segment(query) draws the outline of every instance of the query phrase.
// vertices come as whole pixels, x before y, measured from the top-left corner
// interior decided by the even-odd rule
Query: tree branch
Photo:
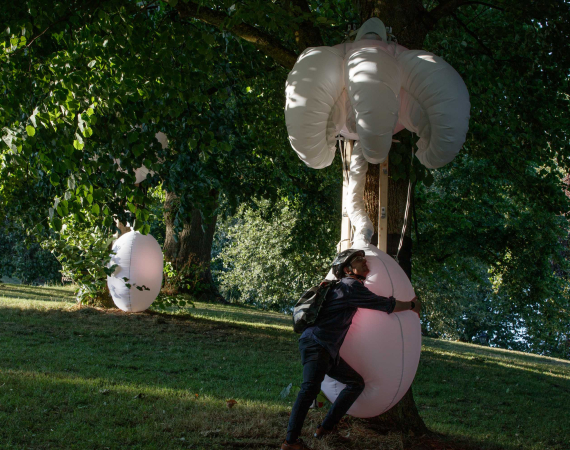
[[[475,33],[468,28],[466,24],[465,24],[459,19],[455,13],[451,13],[451,15],[460,25],[470,36],[474,38],[479,45],[483,48],[485,52],[491,59],[495,60],[494,56],[492,52],[479,38]]]
[[[504,11],[504,9],[498,6],[489,3],[477,1],[469,0],[444,0],[440,1],[439,5],[428,13],[435,22],[446,16],[453,15],[454,13],[459,7],[467,5],[481,5],[500,10],[500,11]]]
[[[176,7],[182,18],[194,18],[214,26],[221,30],[226,29],[235,35],[251,43],[261,51],[285,68],[290,69],[294,66],[297,56],[294,52],[283,46],[278,40],[254,27],[243,22],[228,28],[224,25],[229,16],[221,12],[215,11],[191,2],[185,3],[180,1]]]
[[[304,20],[300,25],[298,30],[295,33],[295,38],[299,51],[303,51],[306,47],[323,46],[324,44],[320,31],[311,20]],[[305,0],[292,0],[293,5],[299,9],[303,14],[312,14],[307,1]]]

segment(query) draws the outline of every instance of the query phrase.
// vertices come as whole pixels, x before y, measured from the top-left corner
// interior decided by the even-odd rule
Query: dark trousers
[[[299,341],[299,346],[303,367],[303,382],[290,416],[287,432],[287,441],[291,443],[298,439],[309,408],[321,390],[321,383],[326,375],[346,385],[340,393],[322,423],[322,427],[328,430],[332,429],[342,418],[364,389],[364,382],[361,376],[340,357],[337,362],[331,357],[327,350],[310,338],[304,338]]]

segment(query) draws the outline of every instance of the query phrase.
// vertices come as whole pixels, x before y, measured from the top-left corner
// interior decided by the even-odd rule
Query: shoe
[[[303,440],[299,438],[295,443],[289,444],[285,439],[283,442],[281,446],[281,450],[311,450],[303,441]]]
[[[333,435],[334,440],[344,443],[350,442],[349,438],[341,435],[338,431],[337,426],[333,427],[333,429],[329,430],[325,429],[321,426],[319,426],[315,432],[314,434],[314,438],[318,439],[322,439],[327,436],[332,435]]]
[[[330,430],[325,429],[321,426],[319,426],[315,432],[314,434],[314,438],[319,439],[321,439],[328,435],[329,435],[335,432],[336,431],[336,427]]]

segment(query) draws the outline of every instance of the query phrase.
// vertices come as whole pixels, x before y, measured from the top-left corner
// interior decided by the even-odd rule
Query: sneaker
[[[336,427],[332,428],[334,429],[328,430],[326,429],[321,426],[319,426],[315,432],[314,434],[314,438],[319,439],[321,439],[328,435],[333,434],[331,433],[335,432]]]
[[[299,438],[296,442],[291,444],[284,440],[281,446],[281,450],[311,450],[303,441],[303,440]]]
[[[325,429],[321,426],[319,426],[315,432],[314,434],[314,438],[318,439],[322,439],[327,436],[332,435],[333,435],[334,439],[335,440],[344,443],[350,442],[349,438],[341,435],[338,431],[337,426],[333,427],[333,429],[329,430]]]

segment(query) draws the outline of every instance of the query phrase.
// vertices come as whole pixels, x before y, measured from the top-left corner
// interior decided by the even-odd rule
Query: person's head
[[[340,279],[346,276],[352,275],[362,279],[366,277],[370,271],[367,265],[365,254],[363,250],[349,249],[339,253],[333,262],[332,267],[332,271],[336,278]]]

